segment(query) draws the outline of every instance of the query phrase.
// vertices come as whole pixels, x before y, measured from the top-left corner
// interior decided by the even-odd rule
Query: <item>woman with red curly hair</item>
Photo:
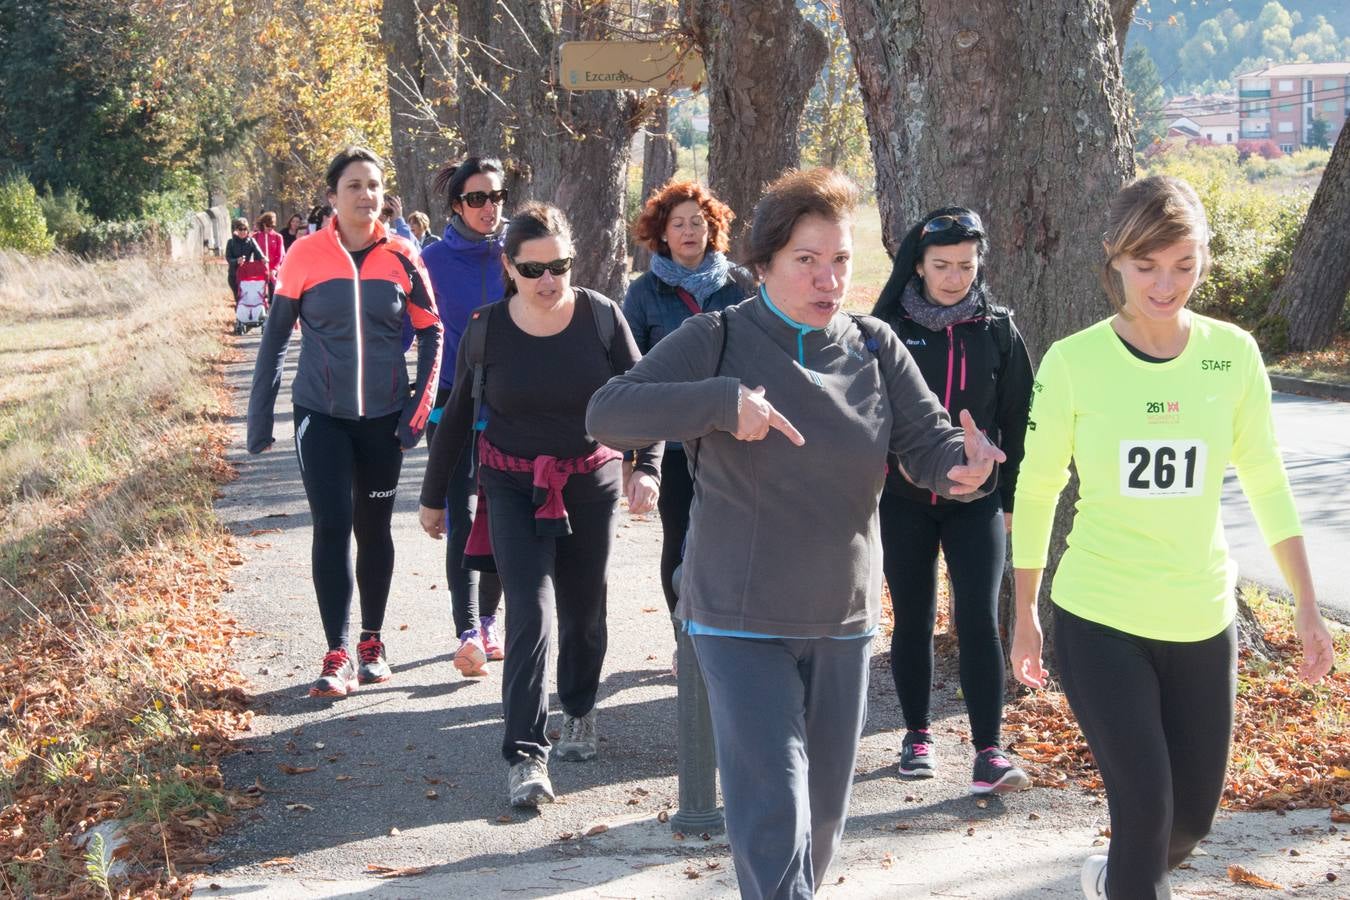
[[[633,227],[635,239],[652,251],[650,270],[631,283],[622,308],[640,351],[646,355],[659,340],[695,314],[717,311],[746,299],[755,289],[751,273],[727,259],[728,237],[734,213],[705,187],[694,181],[671,181],[651,194]],[[694,489],[682,445],[668,441],[662,465],[661,489],[658,506],[663,532],[660,578],[667,605],[673,615],[677,597],[672,575],[681,560]]]

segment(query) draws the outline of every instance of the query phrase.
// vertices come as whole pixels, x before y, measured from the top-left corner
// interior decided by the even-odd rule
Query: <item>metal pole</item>
[[[716,801],[716,772],[715,747],[706,688],[694,651],[692,640],[677,620],[676,627],[678,659],[678,698],[677,702],[679,809],[670,820],[671,830],[691,834],[720,833],[725,830],[724,816]]]

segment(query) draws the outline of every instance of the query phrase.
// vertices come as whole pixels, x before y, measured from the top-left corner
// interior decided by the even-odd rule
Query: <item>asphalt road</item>
[[[479,681],[461,679],[450,663],[455,643],[445,587],[442,548],[417,528],[415,507],[426,449],[407,454],[393,527],[398,556],[385,633],[395,677],[340,701],[315,701],[305,695],[324,651],[309,573],[310,520],[291,443],[288,385],[278,405],[276,447],[257,457],[244,453],[242,416],[235,416],[232,458],[240,473],[218,501],[217,513],[237,537],[244,564],[237,568],[225,607],[255,634],[236,645],[236,664],[249,679],[256,718],[222,766],[227,786],[257,786],[263,801],[214,847],[223,859],[198,884],[198,897],[254,898],[511,896],[730,898],[736,896],[734,873],[723,837],[674,836],[659,814],[678,803],[676,690],[669,669],[672,635],[658,583],[659,525],[622,516],[610,573],[609,646],[598,703],[601,755],[592,763],[550,766],[560,802],[533,814],[511,809],[506,802],[506,767],[501,758],[500,665]],[[967,792],[972,753],[952,660],[943,660],[933,694],[940,775],[918,786],[898,779],[899,713],[884,646],[876,646],[848,831],[821,897],[996,897],[1002,900],[1070,900],[1081,896],[1077,870],[1084,855],[1100,851],[1108,815],[1101,797],[1078,789],[1042,788],[979,805]],[[1233,862],[1299,889],[1299,897],[1337,898],[1347,877],[1344,844],[1322,809],[1289,814],[1224,814],[1190,869],[1175,873],[1178,897],[1247,897],[1227,880],[1225,867]],[[228,372],[238,410],[245,410],[257,333],[238,339],[243,359]],[[367,867],[415,868],[408,876],[380,881]],[[1325,881],[1326,871],[1340,872],[1338,885]]]
[[[1327,615],[1350,625],[1350,404],[1279,393],[1273,395],[1276,430],[1302,523],[1320,603]],[[1283,590],[1283,579],[1241,493],[1236,475],[1231,468],[1226,476],[1222,509],[1225,532],[1232,557],[1239,563],[1240,576]]]

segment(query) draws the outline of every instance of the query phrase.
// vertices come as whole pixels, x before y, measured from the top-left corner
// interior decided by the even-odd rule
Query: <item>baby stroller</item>
[[[236,319],[234,329],[235,335],[241,335],[255,327],[260,327],[264,324],[268,310],[267,294],[268,288],[268,272],[266,260],[252,260],[239,263],[237,273]]]

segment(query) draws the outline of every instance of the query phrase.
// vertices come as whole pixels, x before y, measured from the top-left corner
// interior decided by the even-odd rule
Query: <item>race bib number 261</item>
[[[1120,446],[1120,489],[1122,495],[1136,497],[1166,497],[1199,495],[1203,489],[1206,458],[1206,444],[1202,441],[1170,440],[1122,440]]]

